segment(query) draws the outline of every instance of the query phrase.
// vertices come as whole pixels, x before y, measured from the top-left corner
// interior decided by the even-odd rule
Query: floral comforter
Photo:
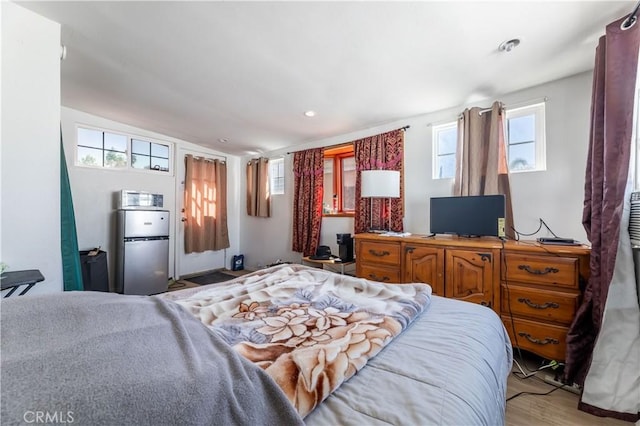
[[[221,336],[241,355],[260,366],[277,382],[301,416],[305,416],[344,382],[359,370],[396,336],[400,334],[429,304],[431,299],[431,287],[423,284],[388,285],[341,275],[299,265],[282,265],[253,273],[229,284],[208,286],[184,299],[175,300]]]

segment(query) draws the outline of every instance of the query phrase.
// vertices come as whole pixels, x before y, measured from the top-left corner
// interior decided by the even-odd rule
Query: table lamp
[[[361,172],[361,197],[366,198],[370,198],[370,228],[372,228],[373,222],[373,215],[372,206],[373,198],[389,198],[389,231],[391,231],[391,198],[398,198],[400,195],[400,172],[391,170],[367,170]]]

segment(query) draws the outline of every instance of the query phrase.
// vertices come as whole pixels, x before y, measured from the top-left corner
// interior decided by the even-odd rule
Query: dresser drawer
[[[579,304],[579,293],[544,290],[539,288],[527,287],[508,284],[508,287],[503,285],[501,291],[501,311],[506,314],[528,317],[528,318],[554,322],[565,325],[569,325],[572,321]]]
[[[400,272],[399,268],[380,266],[366,265],[361,263],[357,263],[357,277],[364,278],[370,280],[377,281],[385,283],[400,283]]]
[[[358,252],[358,256],[357,261],[365,263],[390,265],[400,267],[401,251],[400,244],[396,243],[373,242],[367,241],[361,243],[360,249]]]
[[[505,254],[505,263],[503,267],[503,278],[509,281],[551,285],[578,289],[579,263],[578,258],[554,256],[526,255],[511,253]]]
[[[567,328],[518,318],[513,318],[513,325],[509,316],[502,316],[502,320],[511,340],[512,345],[532,352],[550,360],[564,361],[565,357]],[[515,337],[514,336],[514,327],[515,329]]]

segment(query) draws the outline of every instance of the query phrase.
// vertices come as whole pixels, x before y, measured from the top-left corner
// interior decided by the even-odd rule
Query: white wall
[[[62,123],[64,144],[72,191],[78,237],[78,243],[80,250],[101,246],[108,254],[109,273],[111,285],[113,285],[115,268],[115,221],[114,210],[117,208],[115,194],[122,189],[130,189],[164,194],[164,207],[171,215],[169,277],[175,277],[175,262],[176,224],[179,217],[176,212],[176,162],[183,160],[177,154],[181,148],[213,155],[227,156],[228,182],[228,223],[231,247],[227,250],[231,253],[237,252],[239,244],[238,181],[239,158],[214,151],[180,140],[68,108],[62,107]],[[137,170],[113,170],[79,166],[75,166],[75,150],[78,124],[166,142],[173,145],[174,161],[172,174],[166,174]],[[218,263],[209,265],[208,270],[225,267],[223,255]],[[225,266],[229,267],[230,255]]]
[[[8,265],[10,270],[39,269],[46,280],[35,286],[29,294],[62,291],[62,270],[60,248],[60,176],[59,165],[60,138],[59,134],[60,112],[60,25],[12,3],[1,2],[2,16],[2,51],[1,80],[2,84],[1,139],[1,151],[0,260]]]
[[[558,236],[568,237],[586,242],[586,234],[581,224],[586,160],[588,147],[591,84],[592,72],[581,74],[498,97],[507,107],[546,97],[546,156],[547,170],[542,172],[512,173],[511,180],[515,229],[523,233],[531,233],[538,229],[539,218],[543,219]],[[393,123],[266,154],[267,157],[285,156],[285,194],[272,197],[272,218],[248,217],[243,205],[241,216],[241,242],[247,267],[253,268],[273,262],[277,259],[299,261],[300,254],[291,251],[292,229],[292,202],[293,194],[292,155],[286,155],[287,151],[334,145],[389,131],[407,125],[411,126],[405,134],[405,231],[417,234],[427,234],[429,230],[429,197],[451,195],[452,180],[432,180],[432,125],[455,121],[464,106],[397,121]],[[337,252],[336,233],[353,233],[353,220],[344,218],[323,218],[320,244],[331,246],[333,253]],[[490,106],[493,99],[478,105]],[[546,231],[536,236],[547,236]],[[241,187],[244,194],[245,182]]]

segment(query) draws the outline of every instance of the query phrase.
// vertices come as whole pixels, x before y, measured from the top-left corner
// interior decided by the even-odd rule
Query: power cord
[[[548,395],[557,390],[563,388],[568,385],[562,384],[564,385],[557,386],[553,386],[555,387],[547,392],[542,393],[528,392],[526,391],[520,392],[506,399],[506,403],[520,396],[525,395],[544,396]]]
[[[517,230],[513,227],[510,228],[515,232],[516,241],[520,241],[520,236],[532,236],[537,234],[542,229],[543,225],[547,230],[549,232],[555,237],[558,238],[557,236],[544,221],[542,218],[539,218],[539,225],[537,230],[532,233],[524,233]]]

